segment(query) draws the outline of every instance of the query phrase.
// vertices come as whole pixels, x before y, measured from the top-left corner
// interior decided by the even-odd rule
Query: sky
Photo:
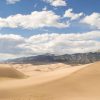
[[[57,54],[55,55],[68,54],[76,53],[93,52],[99,50],[100,50],[100,0],[0,0],[0,59],[6,59],[19,57],[26,56],[43,54],[48,53]]]

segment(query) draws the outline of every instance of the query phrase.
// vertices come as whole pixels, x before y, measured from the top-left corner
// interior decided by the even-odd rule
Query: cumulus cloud
[[[43,0],[44,2],[51,3],[49,4],[55,7],[62,6],[66,6],[67,4],[65,0]]]
[[[22,0],[6,0],[7,4],[16,4],[14,3],[18,2]]]
[[[90,32],[84,33],[80,33],[60,34],[56,33],[48,34],[49,33],[41,34],[33,35],[33,36],[26,38],[19,35],[9,34],[10,35],[5,35],[1,34],[0,37],[0,55],[3,55],[8,57],[9,54],[11,58],[12,57],[17,57],[24,56],[35,55],[48,53],[59,54],[57,55],[63,54],[80,53],[86,52],[90,52],[95,51],[99,49],[100,49],[100,31],[92,31]]]
[[[7,54],[5,53],[10,54],[14,54],[12,53],[16,54],[15,53],[17,54],[20,50],[21,49],[17,48],[17,44],[18,45],[22,43],[24,43],[24,38],[18,35],[8,34],[10,35],[4,35],[0,34],[0,53],[4,53]]]
[[[91,15],[85,16],[86,17],[82,19],[81,22],[82,23],[88,24],[89,25],[93,27],[94,28],[100,29],[100,13],[94,13],[96,12],[92,13]]]
[[[64,16],[62,17],[67,17],[71,19],[71,20],[75,20],[80,18],[83,14],[82,12],[77,14],[78,13],[74,13],[73,10],[74,9],[68,9],[67,11],[66,9]]]
[[[3,27],[16,28],[21,27],[25,29],[32,29],[36,28],[49,27],[55,27],[60,28],[67,27],[70,25],[65,23],[60,22],[61,17],[58,15],[56,15],[53,11],[49,11],[45,10],[43,11],[35,11],[28,15],[17,14],[17,15],[10,16],[6,18],[0,18],[0,27],[3,28]]]

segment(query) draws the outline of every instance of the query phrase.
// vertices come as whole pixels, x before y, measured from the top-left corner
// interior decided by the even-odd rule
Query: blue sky
[[[83,12],[84,14],[88,15],[94,12],[100,12],[100,5],[99,7],[100,1],[98,0],[90,0],[92,1],[88,0],[66,0],[67,4],[67,6],[63,6],[55,7],[47,3],[42,1],[43,0],[38,0],[38,3],[37,0],[20,0],[20,2],[16,2],[15,4],[7,4],[7,1],[5,0],[0,0],[0,17],[5,18],[11,15],[20,14],[29,14],[34,11],[43,11],[41,10],[45,7],[47,7],[48,10],[52,10],[53,11],[57,14],[62,16],[64,14],[65,10],[69,9],[67,8],[72,8],[75,13]],[[8,33],[11,34],[9,33],[21,34],[25,36],[25,35],[29,36],[33,34],[44,33],[45,31],[44,27],[43,29],[40,29],[26,30],[19,28],[15,29],[7,28],[2,28],[0,31],[0,32],[6,34],[4,33]],[[77,25],[78,26],[74,25],[71,25],[71,27],[62,29],[57,29],[53,28],[49,30],[49,28],[45,28],[48,29],[50,33],[52,32],[56,33],[55,32],[65,33],[80,32],[92,30],[86,27],[88,26],[81,27]]]
[[[51,53],[55,53],[58,49],[58,54],[68,53],[75,53],[80,52],[82,47],[77,47],[80,43],[78,44],[77,40],[74,38],[78,36],[77,35],[82,38],[81,34],[82,35],[85,34],[88,36],[87,34],[92,37],[93,33],[96,34],[97,37],[92,39],[89,38],[88,40],[91,40],[89,46],[92,42],[96,41],[95,42],[93,46],[94,47],[99,50],[99,42],[100,38],[97,38],[99,36],[100,28],[100,0],[0,0],[0,37],[1,35],[0,41],[1,39],[0,48],[0,54],[5,57],[9,58],[9,56],[13,56],[15,57],[19,55],[15,54],[21,50],[20,55],[24,56],[27,55],[31,55],[45,53],[49,52]],[[71,36],[73,37],[73,41],[76,41],[77,44],[73,45],[75,46],[76,45],[77,49],[77,50],[69,52],[73,47],[67,45],[66,43],[70,41],[62,41],[64,37],[60,35],[65,35],[66,39],[68,40],[68,37],[70,37],[70,34],[76,35],[75,36]],[[96,50],[90,46],[89,50],[88,47],[86,46],[82,46],[86,48],[86,52],[87,52],[92,49],[92,50]],[[60,37],[61,41],[54,41],[54,40],[58,37],[57,36]],[[43,38],[41,41],[37,40],[35,40],[35,37]],[[41,50],[39,47],[43,48],[43,47],[47,48],[40,52],[35,52]],[[54,39],[48,39],[51,38],[53,38],[53,34],[58,34]],[[19,43],[15,43],[16,49],[12,43],[17,41]],[[85,44],[86,40],[86,38],[79,42],[85,41],[84,42]],[[7,48],[3,46],[6,45],[11,45],[7,47]],[[47,49],[52,48],[51,52]],[[45,42],[49,43],[48,44],[47,46],[44,42]],[[26,43],[26,41],[31,41],[31,44],[30,42]],[[60,50],[62,50],[63,47],[64,49],[61,53]],[[25,53],[21,53],[24,49]],[[12,35],[12,38],[8,37]],[[72,40],[71,40],[72,44],[74,44]],[[43,41],[43,44],[39,43]],[[24,46],[21,49],[20,46]],[[3,49],[7,49],[5,50],[3,52]],[[45,38],[49,38],[46,40],[45,39]],[[37,45],[39,46],[37,48],[36,44]],[[33,43],[37,41],[37,43]],[[51,47],[48,45],[52,45]],[[15,52],[13,51],[15,48]],[[55,42],[51,43],[52,41]],[[49,35],[44,35],[47,34]],[[33,41],[32,39],[33,36]]]

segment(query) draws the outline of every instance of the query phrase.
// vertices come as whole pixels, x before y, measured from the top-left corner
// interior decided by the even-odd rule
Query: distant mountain
[[[53,54],[47,54],[35,56],[25,57],[15,59],[11,60],[7,60],[6,63],[21,63],[24,64],[22,63],[26,64],[30,64],[28,63],[35,64],[43,64],[54,63],[61,62],[59,63],[74,64],[83,64],[92,63],[96,61],[100,61],[100,52],[90,53],[92,52],[88,53],[83,53],[71,54],[59,55],[57,56]]]

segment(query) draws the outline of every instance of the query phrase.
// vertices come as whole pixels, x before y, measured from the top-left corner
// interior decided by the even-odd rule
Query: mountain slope
[[[100,52],[90,53],[92,52],[88,53],[82,53],[72,54],[58,55],[58,56],[51,54],[47,54],[35,56],[28,57],[24,57],[11,60],[8,60],[5,62],[10,63],[25,63],[28,64],[26,63],[37,64],[41,64],[54,63],[58,62],[70,64],[83,64],[92,63],[96,61],[100,61]]]
[[[68,55],[63,55],[59,57],[56,58],[56,61],[60,61],[71,64],[83,64],[92,63],[96,61],[100,61],[100,53],[77,53],[79,54],[74,54],[70,55],[66,54]]]

